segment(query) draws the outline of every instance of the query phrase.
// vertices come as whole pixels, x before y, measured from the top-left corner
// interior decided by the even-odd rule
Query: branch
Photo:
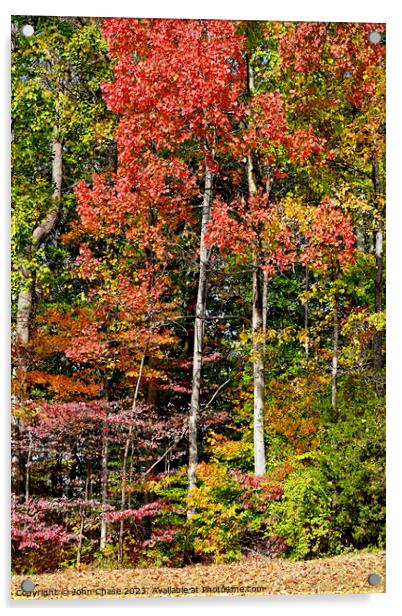
[[[145,476],[153,470],[168,454],[180,441],[183,438],[187,431],[187,427],[180,435],[176,437],[174,441],[164,453],[153,463],[151,467],[144,472],[144,476]]]
[[[226,315],[219,315],[215,316],[213,315],[201,317],[196,317],[202,320],[221,320],[238,319],[247,321],[251,323],[251,319],[243,315],[228,314]],[[167,322],[171,322],[181,320],[194,320],[196,315],[181,315],[177,316],[171,317],[164,321],[157,324],[162,325]]]
[[[40,245],[47,237],[55,227],[56,225],[59,214],[59,206],[57,206],[48,213],[44,221],[39,224],[34,230],[32,234],[32,241],[35,246]]]
[[[221,390],[231,381],[231,377],[230,377],[223,383],[218,387],[209,401],[206,405],[203,410],[205,411],[212,403],[213,401]]]

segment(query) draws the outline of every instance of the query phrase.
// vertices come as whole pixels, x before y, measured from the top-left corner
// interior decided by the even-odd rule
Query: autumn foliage
[[[56,21],[38,18],[39,43],[22,40],[17,19],[13,85],[16,123],[13,178],[15,213],[13,308],[12,550],[15,571],[51,571],[60,567],[181,566],[202,562],[226,562],[252,555],[306,559],[384,545],[384,344],[384,277],[385,29],[383,24],[242,22],[210,20],[112,18]],[[195,322],[202,241],[207,254],[201,360],[202,370],[197,430],[198,455],[197,486],[188,491],[187,472]],[[39,223],[54,212],[51,145],[56,118],[60,119],[63,165],[62,195],[54,228],[39,246],[31,238]],[[253,464],[253,401],[257,347],[262,361],[266,474],[257,476]],[[72,36],[77,42],[64,58],[71,80],[54,70],[50,88],[48,54]],[[28,144],[24,136],[32,104],[44,99],[49,108],[37,129],[37,141]],[[77,117],[68,95],[82,81],[77,96],[84,106]],[[212,204],[204,235],[200,234],[206,193]],[[252,324],[257,294],[262,325]],[[32,172],[31,188],[21,179]],[[369,37],[373,31],[381,38],[374,44]],[[368,524],[372,530],[366,540],[363,530]]]

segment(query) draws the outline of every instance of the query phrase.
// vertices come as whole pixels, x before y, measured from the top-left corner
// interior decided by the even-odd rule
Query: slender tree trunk
[[[29,432],[29,443],[27,455],[26,470],[25,494],[25,501],[26,503],[29,499],[30,493],[30,470],[32,455],[32,435],[30,430]]]
[[[43,243],[55,228],[60,214],[60,209],[62,189],[62,175],[63,171],[62,160],[62,143],[58,135],[58,130],[55,126],[54,131],[55,135],[52,142],[52,153],[53,157],[52,162],[52,181],[54,186],[53,199],[53,206],[43,221],[35,229],[32,236],[32,242],[34,246],[38,246]]]
[[[133,429],[132,424],[130,424],[127,438],[125,444],[122,465],[121,505],[121,511],[125,510],[126,503],[127,481],[127,470],[129,450],[132,440]],[[146,355],[148,348],[150,338],[149,334],[141,359],[140,366],[133,399],[131,415],[133,419],[136,408],[139,391]],[[123,558],[123,550],[124,528],[124,521],[123,518],[120,522],[118,549],[118,562],[122,564]]]
[[[23,277],[23,281],[18,296],[17,305],[16,328],[16,348],[17,358],[15,375],[17,387],[13,397],[16,402],[18,400],[23,401],[28,397],[27,384],[27,377],[29,362],[29,327],[32,308],[34,283],[33,275],[24,265],[21,269]],[[20,445],[22,433],[21,419],[12,412],[11,425],[12,442],[13,444],[11,462],[11,483],[12,491],[18,495],[23,491],[23,477],[22,462],[20,452]],[[26,493],[29,472],[26,468],[25,495]]]
[[[80,525],[78,543],[77,550],[76,563],[78,569],[80,567],[82,550],[83,538],[84,531],[85,511],[85,506],[81,505],[80,508]],[[86,502],[88,499],[89,477],[89,471],[87,471],[87,475],[86,480],[84,498]]]
[[[254,404],[253,419],[254,463],[255,476],[265,475],[266,469],[265,443],[264,436],[265,385],[264,366],[266,319],[266,310],[264,297],[267,297],[268,287],[267,279],[262,283],[261,279],[262,273],[258,263],[259,255],[259,248],[256,244],[253,248],[252,302],[253,357]],[[247,175],[249,196],[255,195],[257,191],[257,183],[253,155],[249,154],[247,158]],[[252,96],[255,90],[253,68],[248,60],[247,65],[247,83],[249,96]],[[267,181],[267,189],[271,190],[270,177]]]
[[[265,390],[264,365],[263,315],[262,306],[262,294],[261,273],[254,254],[253,281],[253,296],[252,317],[253,339],[253,367],[254,389],[254,418],[253,422],[254,442],[254,457],[255,475],[260,476],[265,475],[266,470],[264,428]]]
[[[212,201],[213,173],[206,167],[204,198],[203,198],[200,240],[200,254],[198,286],[194,328],[193,368],[192,377],[192,390],[190,407],[189,426],[189,459],[188,472],[189,494],[196,484],[196,472],[198,460],[198,443],[197,439],[198,425],[198,420],[200,408],[200,395],[201,383],[203,339],[206,304],[207,270],[209,255],[205,242],[205,236],[210,216]],[[191,510],[187,513],[191,516]]]
[[[148,405],[152,407],[155,407],[157,403],[157,399],[158,391],[155,385],[151,380],[148,385],[147,400]],[[152,356],[150,356],[148,360],[148,365],[152,370],[152,368],[156,368],[158,364],[158,362],[156,358]]]
[[[264,360],[265,358],[266,335],[267,331],[267,321],[268,299],[268,276],[266,271],[263,271],[263,281],[262,304],[262,324],[263,334],[264,356]]]
[[[76,441],[72,448],[72,455],[69,473],[68,488],[67,492],[69,498],[73,498],[75,489],[74,487],[74,483],[77,477],[78,467],[78,446]]]
[[[62,144],[57,135],[57,128],[55,128],[55,136],[52,142],[52,181],[54,186],[53,199],[53,206],[43,221],[33,230],[32,239],[31,252],[43,243],[55,228],[59,217],[62,188]],[[18,295],[16,325],[16,338],[17,346],[26,349],[29,343],[29,328],[33,299],[33,291],[34,285],[33,274],[23,265],[22,272],[24,282]]]
[[[22,282],[17,301],[16,330],[17,370],[18,389],[17,396],[23,401],[28,395],[26,381],[29,359],[29,330],[33,307],[33,303],[35,279],[35,274],[24,265],[21,267]],[[55,129],[52,144],[52,180],[54,187],[52,208],[43,221],[33,230],[28,257],[43,243],[56,226],[60,210],[62,183],[62,144]],[[11,475],[13,491],[19,495],[22,481],[21,474],[21,466],[18,445],[21,430],[19,418],[15,417],[12,420],[12,434],[15,445],[12,455]]]
[[[306,365],[308,364],[309,356],[309,343],[308,328],[309,324],[308,315],[308,300],[306,299],[304,311],[304,318],[305,340],[305,345],[304,343],[305,351],[305,357]],[[305,289],[308,293],[309,285],[309,273],[307,265],[305,268]]]
[[[338,297],[336,294],[334,303],[333,326],[333,344],[331,381],[332,385],[331,402],[333,412],[335,419],[337,415],[337,387],[338,365],[338,353],[339,331],[339,325],[338,321],[339,315],[339,306]]]
[[[373,160],[373,180],[375,199],[377,206],[377,214],[379,218],[375,234],[375,261],[376,265],[375,276],[375,313],[382,312],[382,298],[383,276],[383,221],[379,210],[380,184],[379,167],[376,155]],[[381,371],[382,365],[382,331],[375,331],[373,339],[373,366],[375,372]]]
[[[128,476],[128,480],[130,485],[132,484],[133,480],[134,468],[133,461],[135,449],[133,440],[131,443],[131,452],[129,469]],[[130,510],[131,506],[131,502],[132,494],[130,490],[127,501],[127,506]]]
[[[358,250],[362,252],[365,252],[365,241],[364,224],[359,222],[356,228],[356,245]]]
[[[100,549],[102,550],[106,547],[107,537],[107,529],[108,531],[107,523],[103,515],[107,512],[108,498],[108,419],[107,416],[102,426],[102,442],[101,465],[101,501],[102,510],[100,540]]]
[[[11,491],[15,494],[20,496],[22,480],[21,468],[20,447],[19,445],[20,441],[20,421],[18,416],[12,414],[11,419],[12,452],[11,453]]]
[[[19,350],[23,353],[27,347],[29,342],[29,327],[33,296],[33,289],[32,276],[25,266],[22,268],[23,282],[18,296],[17,305],[16,330],[16,342]],[[26,368],[25,362],[20,356],[20,363],[19,368]]]
[[[304,308],[304,322],[305,338],[304,342],[305,358],[306,391],[307,396],[306,398],[307,406],[306,408],[308,415],[312,414],[313,412],[311,405],[311,398],[308,392],[311,386],[311,374],[310,351],[309,326],[309,303],[306,297]],[[309,290],[309,270],[306,264],[305,271],[305,290],[307,294]]]
[[[266,469],[264,431],[265,391],[264,362],[264,354],[265,350],[264,333],[266,329],[266,315],[264,319],[264,295],[267,296],[267,280],[264,285],[261,280],[262,272],[259,266],[258,259],[259,254],[258,247],[254,245],[253,253],[252,298],[252,319],[253,341],[253,369],[254,391],[253,438],[254,442],[254,469],[257,476],[265,475]],[[257,190],[257,186],[252,155],[247,156],[247,167],[248,191],[250,196],[256,195]]]

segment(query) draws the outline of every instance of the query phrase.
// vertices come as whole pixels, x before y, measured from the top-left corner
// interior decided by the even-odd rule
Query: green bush
[[[275,504],[273,509],[272,530],[284,540],[288,546],[287,555],[298,560],[316,557],[335,552],[339,543],[339,536],[333,524],[331,508],[331,498],[325,479],[320,468],[315,466],[302,467],[300,463],[293,472],[285,479],[283,499]]]
[[[351,376],[340,381],[337,414],[336,419],[329,409],[322,409],[323,422],[318,432],[318,446],[315,451],[292,457],[295,467],[284,481],[284,499],[275,504],[275,522],[271,528],[288,543],[287,555],[296,559],[319,557],[357,549],[382,548],[385,544],[385,416],[383,395],[366,382]]]
[[[334,526],[343,546],[358,549],[369,547],[384,547],[385,543],[385,413],[382,407],[376,408],[369,404],[363,409],[350,411],[346,408],[342,409],[337,422],[327,426],[320,448],[321,454],[321,468],[331,495],[331,506]]]

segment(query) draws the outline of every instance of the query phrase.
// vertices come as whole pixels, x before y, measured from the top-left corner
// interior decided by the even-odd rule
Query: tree
[[[375,254],[373,311],[377,315],[378,327],[382,321],[384,202],[385,182],[384,178],[385,116],[385,24],[338,24],[302,23],[288,25],[279,45],[281,63],[285,75],[290,71],[298,86],[288,91],[296,113],[307,114],[326,138],[328,161],[322,170],[320,186],[330,185],[329,195],[338,192],[338,196],[344,203],[348,202],[358,234],[361,238],[360,249]],[[373,371],[378,372],[382,362],[381,333],[381,328],[373,333]],[[362,226],[367,230],[362,235]]]
[[[311,227],[306,231],[307,245],[301,254],[301,262],[323,273],[327,272],[331,286],[329,299],[333,317],[333,348],[332,357],[331,402],[335,417],[337,412],[337,388],[338,366],[339,324],[339,276],[342,268],[354,263],[355,255],[355,237],[352,226],[350,216],[339,208],[337,209],[332,201],[328,200],[323,202],[321,206],[314,212]]]
[[[122,160],[127,161],[128,152],[139,151],[147,156],[157,167],[161,167],[161,154],[165,148],[165,161],[169,160],[170,172],[179,171],[178,157],[180,150],[186,155],[191,146],[191,157],[195,153],[199,168],[205,179],[203,195],[199,251],[199,269],[194,334],[193,369],[189,425],[189,491],[195,486],[198,455],[197,435],[200,404],[202,349],[206,300],[206,288],[208,256],[204,241],[212,203],[213,176],[218,169],[217,159],[222,148],[227,151],[233,120],[239,116],[239,97],[244,69],[239,41],[232,23],[202,20],[185,22],[181,20],[158,21],[144,20],[111,20],[106,23],[105,34],[109,42],[111,53],[119,58],[115,71],[117,80],[106,89],[107,100],[112,109],[124,114],[117,137]],[[137,162],[131,159],[131,167],[127,172],[132,174]],[[141,138],[135,128],[141,126]]]
[[[12,287],[13,301],[15,366],[14,395],[19,399],[29,398],[28,372],[30,368],[31,338],[30,333],[35,312],[39,308],[43,295],[68,295],[72,285],[67,282],[68,276],[58,276],[59,286],[56,290],[51,283],[54,271],[69,258],[55,239],[72,212],[72,187],[77,178],[100,165],[109,164],[110,154],[111,117],[107,114],[99,94],[99,83],[107,74],[109,69],[104,54],[105,47],[94,20],[73,18],[33,18],[34,36],[25,38],[20,29],[28,19],[20,16],[13,18],[12,113],[12,144],[13,260]],[[13,471],[13,481],[16,492],[20,490],[17,460]],[[13,418],[15,430],[19,431],[18,418]]]

